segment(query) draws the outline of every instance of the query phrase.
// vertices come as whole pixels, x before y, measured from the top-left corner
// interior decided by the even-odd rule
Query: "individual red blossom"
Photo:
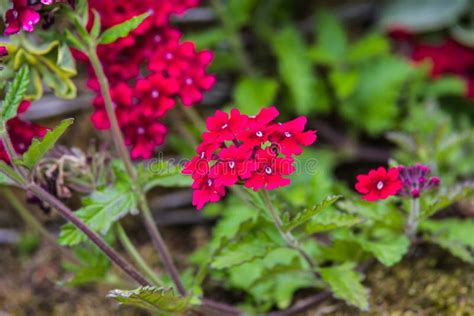
[[[230,115],[220,110],[216,111],[214,116],[206,118],[206,126],[209,132],[203,134],[204,140],[207,140],[217,142],[235,139],[237,134],[244,130],[248,118],[246,115],[242,115],[238,109],[232,109]]]
[[[237,146],[232,146],[223,149],[218,153],[219,160],[210,171],[210,177],[214,179],[217,185],[231,186],[237,183],[241,179],[245,179],[249,178],[256,168],[255,162],[250,160],[252,152],[243,146],[235,147]]]
[[[28,32],[32,32],[34,29],[34,25],[40,21],[40,16],[38,12],[34,8],[34,7],[28,4],[28,0],[13,0],[13,8],[7,10],[5,17],[6,27],[4,33],[6,35],[11,35],[17,33],[22,29]]]
[[[43,127],[33,123],[25,121],[21,119],[21,114],[25,112],[29,107],[31,103],[28,101],[22,101],[18,109],[18,116],[12,119],[7,122],[7,129],[12,142],[14,148],[16,152],[21,154],[25,152],[28,148],[32,142],[33,138],[40,138],[44,136],[47,130],[47,129]],[[10,162],[9,157],[5,150],[3,143],[0,140],[0,159],[6,162]]]
[[[293,164],[293,159],[289,158],[282,158],[278,157],[270,150],[259,149],[255,155],[256,169],[245,183],[245,187],[251,188],[255,191],[263,188],[268,190],[272,190],[290,184],[290,179],[282,177],[289,175],[295,171]]]
[[[215,83],[216,80],[214,76],[206,74],[204,69],[190,67],[186,72],[181,78],[181,89],[179,89],[179,95],[184,106],[189,106],[201,102],[203,98],[203,91],[207,91],[211,89]]]
[[[0,46],[0,58],[8,55],[8,51],[6,47],[4,46]]]
[[[195,190],[192,203],[200,208],[206,203],[220,200],[225,194],[224,188],[232,185],[241,184],[256,191],[260,189],[272,190],[290,184],[289,175],[295,171],[292,155],[301,152],[299,146],[308,146],[316,140],[315,131],[304,132],[306,120],[301,118],[282,124],[272,122],[279,115],[275,107],[262,109],[255,117],[249,117],[240,113],[237,109],[232,109],[229,114],[218,109],[214,115],[206,120],[207,131],[203,133],[204,142],[196,149],[197,155],[185,164],[182,174],[192,175],[194,181],[193,186]],[[290,144],[287,139],[281,139],[280,134],[286,131],[292,131],[295,135]],[[279,142],[284,142],[284,147],[292,150],[281,151]],[[262,131],[261,136],[255,135],[257,131]],[[269,135],[276,135],[270,139]]]
[[[132,159],[150,159],[152,156],[157,146],[163,144],[167,133],[167,128],[161,123],[149,117],[140,115],[136,120],[130,121],[125,125],[120,128],[123,129],[125,144],[131,148],[130,154]]]
[[[172,78],[166,78],[159,74],[154,74],[138,80],[135,87],[135,94],[137,97],[144,115],[160,118],[164,116],[168,110],[172,108],[175,104],[175,100],[173,97],[179,90],[178,82]]]
[[[192,203],[198,210],[202,209],[205,204],[209,202],[216,202],[220,200],[225,194],[225,187],[222,185],[217,185],[213,179],[206,175],[194,181],[193,186],[191,187],[195,189],[193,193],[193,199]]]
[[[307,146],[311,144],[316,140],[317,136],[315,131],[310,131],[304,132],[305,127],[307,119],[303,116],[283,124],[277,124],[274,129],[273,133],[269,136],[269,140],[279,145],[279,148],[283,154],[288,155],[294,154],[298,155],[302,153],[302,149],[301,146]]]
[[[369,201],[374,201],[386,199],[390,196],[396,195],[402,188],[402,183],[399,178],[399,173],[397,168],[391,168],[387,171],[384,167],[380,167],[376,170],[370,170],[367,175],[357,175],[357,182],[355,186],[356,190],[363,195],[362,199]]]

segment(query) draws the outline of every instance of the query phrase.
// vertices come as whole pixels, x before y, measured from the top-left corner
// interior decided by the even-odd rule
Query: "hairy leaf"
[[[312,219],[316,215],[332,205],[339,199],[343,197],[338,195],[336,196],[330,196],[326,198],[320,203],[303,211],[298,213],[297,215],[290,219],[286,218],[283,225],[283,229],[286,231],[290,231]]]
[[[48,131],[44,137],[40,140],[34,139],[27,151],[23,154],[21,162],[23,165],[30,169],[34,167],[36,163],[40,161],[47,152],[52,149],[58,140],[66,130],[72,124],[74,120],[72,119],[66,119],[61,122],[54,130]]]
[[[148,165],[141,165],[138,169],[139,175],[139,179],[146,191],[150,190],[155,187],[190,187],[192,183],[192,178],[187,175],[183,175],[181,172],[183,167],[179,165],[174,165],[170,163],[163,161],[159,161],[157,162],[153,162]]]
[[[269,244],[255,236],[250,235],[242,241],[232,244],[221,251],[215,258],[211,266],[216,269],[222,269],[231,267],[239,265],[264,256],[271,250],[272,245]]]
[[[100,38],[100,44],[109,44],[114,42],[120,38],[126,37],[129,33],[136,29],[146,18],[150,16],[151,12],[147,12],[140,15],[134,17],[117,25],[115,25],[108,29],[104,31]]]
[[[474,219],[458,219],[450,218],[452,219],[436,220],[427,220],[422,222],[420,226],[421,231],[425,232],[425,239],[429,240],[437,244],[441,247],[451,252],[455,256],[469,263],[474,264]]]
[[[349,304],[353,305],[363,310],[369,310],[369,291],[362,285],[363,275],[354,270],[355,265],[351,263],[345,263],[345,264],[337,266],[325,268],[321,268],[320,271],[321,276],[328,285],[336,297],[344,300]]]
[[[278,87],[278,83],[274,79],[266,78],[251,78],[250,77],[241,79],[238,83],[234,93],[234,100],[237,107],[246,113],[252,113],[263,106],[267,106],[271,105],[276,95]]]
[[[147,309],[157,313],[184,313],[189,306],[190,302],[190,298],[177,295],[172,288],[159,288],[151,286],[144,286],[146,287],[141,287],[134,290],[113,290],[108,293],[107,297],[112,298],[125,305],[130,305]]]
[[[109,187],[101,191],[97,191],[93,193],[88,197],[83,199],[83,207],[74,213],[79,217],[79,218],[93,230],[103,235],[105,235],[116,221],[128,214],[138,214],[136,196],[130,186],[122,183],[120,183],[112,187]],[[59,242],[63,245],[75,245],[87,239],[86,236],[74,226],[71,224],[67,224],[62,227],[59,238]]]
[[[312,234],[344,227],[349,227],[357,224],[362,222],[362,218],[358,216],[353,214],[349,214],[338,211],[325,210],[316,215],[310,222],[306,224],[305,229],[306,234]]]
[[[3,124],[9,120],[17,115],[17,111],[20,104],[24,100],[25,94],[29,84],[29,74],[30,74],[28,66],[24,64],[20,69],[16,75],[12,83],[8,86],[6,94],[4,101],[0,105],[1,114],[0,117],[0,124]]]
[[[274,35],[272,42],[273,49],[278,60],[278,68],[281,76],[289,91],[299,114],[308,114],[313,107],[313,103],[316,98],[315,94],[316,80],[314,76],[310,61],[307,55],[305,44],[301,35],[294,27],[288,26]]]

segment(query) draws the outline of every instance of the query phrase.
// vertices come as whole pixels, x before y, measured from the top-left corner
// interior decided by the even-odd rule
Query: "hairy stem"
[[[53,208],[59,212],[61,216],[70,222],[88,237],[110,260],[127,274],[131,278],[141,285],[144,286],[150,284],[138,271],[114,250],[95,232],[93,231],[81,220],[64,204],[42,188],[35,184],[29,184],[26,188],[41,200],[46,202]]]
[[[118,237],[123,246],[128,254],[135,262],[139,266],[142,271],[155,285],[160,286],[164,286],[164,283],[159,279],[157,275],[145,261],[131,241],[123,228],[120,224],[117,224],[116,229]]]
[[[420,212],[420,203],[419,198],[413,198],[411,202],[411,206],[409,215],[408,220],[406,226],[406,233],[409,238],[409,239],[413,241],[415,239],[419,222]]]
[[[134,179],[136,178],[136,173],[125,144],[123,136],[119,126],[110,92],[109,84],[97,54],[96,47],[90,47],[87,52],[90,61],[99,82],[101,93],[104,99],[104,102],[108,118],[110,122],[112,137],[117,151],[126,168],[128,174]]]
[[[251,63],[249,58],[244,49],[241,38],[239,32],[234,23],[227,15],[225,6],[222,4],[221,0],[211,0],[210,3],[221,22],[226,33],[229,44],[243,71],[246,75],[253,76],[257,73],[256,72]]]
[[[133,165],[124,142],[123,136],[118,123],[110,93],[110,89],[108,81],[96,52],[96,46],[90,46],[87,52],[93,68],[98,79],[111,127],[112,134],[116,147],[121,159],[124,163],[128,174],[134,182],[137,177],[136,172]],[[178,272],[173,262],[168,249],[156,225],[153,220],[149,207],[144,194],[141,189],[136,190],[139,201],[139,205],[143,218],[145,226],[151,238],[153,243],[159,254],[166,270],[173,280],[180,294],[185,295],[186,291],[182,283]]]
[[[315,262],[307,252],[301,247],[296,239],[291,233],[284,230],[283,227],[283,223],[276,210],[267,191],[262,189],[262,194],[264,201],[271,216],[274,224],[278,231],[289,247],[295,250],[300,254],[310,267],[315,276],[319,279],[319,275],[316,271],[316,267],[317,267]]]
[[[181,278],[177,269],[173,262],[172,258],[168,249],[155,223],[148,205],[145,199],[144,194],[139,196],[139,203],[144,219],[144,223],[151,237],[153,243],[158,252],[159,253],[165,269],[168,273],[172,279],[175,284],[178,291],[182,296],[186,295],[186,290],[181,280]]]

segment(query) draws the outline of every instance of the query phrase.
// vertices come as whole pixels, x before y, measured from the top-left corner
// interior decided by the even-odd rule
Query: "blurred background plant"
[[[222,105],[239,108],[245,114],[256,114],[261,107],[276,104],[283,116],[307,115],[309,127],[318,130],[318,143],[298,157],[298,166],[316,158],[315,173],[296,173],[292,178],[292,185],[274,193],[274,202],[289,218],[321,202],[327,195],[342,194],[346,198],[322,211],[315,210],[310,220],[297,227],[296,235],[322,268],[319,272],[337,296],[362,309],[372,308],[372,312],[407,311],[411,306],[387,306],[387,301],[399,299],[373,290],[371,299],[367,288],[376,287],[381,269],[387,275],[411,261],[420,262],[420,274],[435,268],[434,274],[448,275],[452,269],[468,275],[471,267],[460,262],[474,263],[474,241],[472,237],[474,209],[472,193],[474,137],[474,2],[469,0],[371,1],[306,1],[210,0],[172,20],[184,31],[184,41],[193,41],[198,50],[211,49],[215,57],[208,70],[216,75],[216,85],[196,108],[201,117],[207,117]],[[167,227],[175,255],[183,260],[179,267],[188,268],[182,277],[187,286],[240,306],[250,314],[289,308],[299,301],[306,309],[328,296],[313,296],[308,289],[325,287],[301,272],[301,263],[294,251],[282,246],[267,218],[256,213],[254,204],[244,203],[235,194],[222,203],[207,206],[198,216],[189,209],[190,197],[188,190],[177,191],[169,187],[188,185],[182,179],[162,182],[151,193],[157,223]],[[2,88],[25,61],[30,65],[31,77],[27,98],[35,101],[44,93],[47,97],[34,103],[21,119],[38,119],[47,123],[71,108],[81,119],[64,145],[87,148],[83,134],[92,133],[88,117],[77,112],[90,112],[89,97],[53,106],[48,95],[71,99],[85,94],[84,84],[87,72],[78,66],[79,75],[75,81],[76,65],[68,47],[58,40],[46,46],[33,44],[29,38],[21,38],[21,45],[14,41],[5,45],[10,55],[0,74]],[[355,176],[379,165],[411,165],[419,162],[429,166],[442,180],[440,190],[422,197],[423,216],[416,241],[410,241],[403,233],[409,206],[394,199],[371,204],[361,200],[353,189]],[[64,270],[58,267],[49,281],[60,275],[71,285],[98,283],[121,287],[124,282],[111,267],[105,257],[95,253],[92,246],[80,244],[74,251],[79,262],[67,263]],[[195,112],[180,112],[175,109],[160,120],[173,131],[159,149],[169,157],[190,157],[195,154],[192,142],[199,142],[202,125]],[[160,266],[136,223],[125,221],[140,249],[157,272]],[[36,252],[28,232],[15,247],[1,250],[13,257]],[[446,313],[453,310],[450,300],[429,292],[428,302],[442,300],[431,313]],[[356,311],[332,302],[320,305],[321,310],[351,314]],[[474,292],[467,278],[459,278],[459,292],[453,290],[453,296]],[[35,213],[53,231],[58,231],[58,220],[54,216]],[[107,183],[103,173],[96,173],[87,184],[102,189]],[[62,244],[78,244],[77,236],[64,226]],[[444,262],[447,252],[463,261],[422,265],[432,255],[436,262]],[[120,227],[105,230],[110,243],[120,236]],[[474,313],[474,303],[468,299],[460,308],[467,314]],[[9,302],[0,288],[0,305],[20,307]],[[115,164],[109,176],[119,178],[123,171]],[[72,154],[80,164],[84,156],[76,152]],[[8,215],[3,222],[18,226]],[[122,195],[124,187],[125,180],[115,191]],[[198,281],[191,281],[192,272],[198,272]],[[2,1],[2,14],[8,7],[8,1]],[[104,21],[108,16],[98,8]],[[82,174],[69,179],[80,181]],[[51,160],[39,166],[50,167]],[[101,136],[101,141],[110,141],[107,136]],[[429,244],[438,244],[443,251]],[[434,280],[431,287],[438,288]]]

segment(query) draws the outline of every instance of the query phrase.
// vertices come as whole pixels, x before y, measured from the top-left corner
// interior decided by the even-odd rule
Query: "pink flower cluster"
[[[46,128],[35,124],[30,122],[25,121],[21,118],[21,114],[27,111],[31,104],[29,101],[23,101],[20,105],[18,109],[18,116],[12,119],[7,122],[7,129],[15,150],[18,153],[23,153],[27,150],[31,143],[33,138],[38,138],[43,137],[47,130]],[[1,140],[0,141],[0,160],[7,162],[11,161],[10,160],[8,155]]]
[[[203,98],[203,93],[212,88],[215,82],[215,77],[206,73],[213,56],[210,51],[197,51],[193,43],[180,41],[181,33],[170,26],[169,17],[173,14],[181,14],[188,9],[197,5],[199,0],[151,0],[141,1],[139,6],[134,1],[122,0],[90,0],[90,8],[100,12],[103,27],[108,28],[147,11],[153,12],[139,27],[128,36],[112,44],[99,47],[99,56],[111,85],[111,93],[120,127],[124,133],[126,144],[130,147],[132,159],[148,159],[153,155],[155,148],[164,142],[167,129],[160,121],[170,109],[175,106],[178,97],[185,106],[190,106],[200,102]],[[100,89],[92,70],[87,85],[99,94],[93,101],[94,109],[91,119],[95,127],[102,130],[110,127]],[[75,55],[80,58],[80,54]]]
[[[10,35],[18,33],[22,29],[27,32],[33,32],[35,26],[40,20],[40,11],[44,5],[51,5],[57,2],[61,2],[64,0],[51,0],[31,1],[34,4],[32,4],[27,0],[12,0],[13,7],[6,11],[5,18],[5,23],[6,27],[3,35]]]
[[[391,196],[397,195],[404,197],[408,196],[414,199],[419,198],[422,192],[426,191],[438,186],[440,182],[439,177],[429,177],[430,171],[430,167],[418,163],[413,166],[398,166],[387,170],[383,167],[371,170],[366,175],[362,174],[357,176],[357,182],[354,188],[361,194],[363,199],[369,201],[383,200]]]
[[[193,175],[193,205],[200,209],[208,202],[218,202],[225,194],[225,188],[237,184],[241,184],[256,191],[260,189],[272,190],[290,184],[290,180],[286,177],[295,171],[293,156],[301,154],[303,146],[310,146],[317,139],[315,131],[304,131],[306,123],[306,117],[300,117],[285,123],[278,123],[274,122],[279,113],[275,107],[263,108],[254,118],[242,114],[236,109],[232,109],[229,114],[219,110],[214,115],[206,120],[207,131],[203,133],[203,141],[196,150],[197,155],[184,165],[183,174]]]

